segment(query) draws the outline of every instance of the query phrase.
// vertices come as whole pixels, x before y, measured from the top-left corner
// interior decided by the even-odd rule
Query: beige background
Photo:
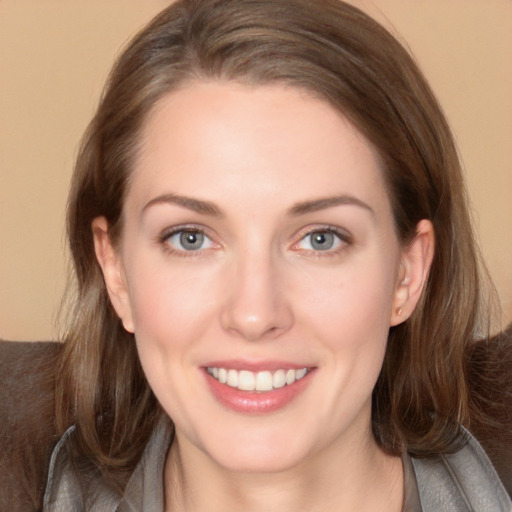
[[[63,217],[68,184],[78,140],[92,114],[111,63],[119,48],[128,38],[168,2],[159,0],[0,0],[0,337],[7,339],[51,339],[55,337],[54,322],[66,276]],[[393,29],[407,42],[437,94],[453,127],[466,168],[476,223],[484,253],[502,300],[504,323],[512,319],[512,0],[352,0]]]

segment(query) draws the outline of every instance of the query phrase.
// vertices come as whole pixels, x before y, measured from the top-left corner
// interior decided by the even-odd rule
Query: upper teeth
[[[253,372],[245,370],[238,370],[213,367],[208,367],[207,372],[220,382],[245,391],[270,391],[291,384],[297,380],[302,379],[307,373],[307,368],[296,369],[280,369],[274,372],[268,371]]]

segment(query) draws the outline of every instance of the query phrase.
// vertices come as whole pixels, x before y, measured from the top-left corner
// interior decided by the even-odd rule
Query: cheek
[[[196,268],[193,272],[185,269],[185,264],[179,262],[171,264],[167,261],[158,264],[154,259],[143,263],[134,261],[129,283],[129,290],[135,333],[135,337],[140,360],[150,386],[168,414],[177,420],[183,417],[184,411],[188,410],[186,398],[198,393],[196,374],[197,361],[201,354],[201,339],[207,337],[206,332],[212,324],[211,320],[215,314],[216,294],[212,279],[211,270]]]
[[[212,315],[216,302],[216,296],[211,269],[203,268],[199,265],[192,271],[183,264],[170,264],[166,261],[160,262],[151,261],[144,264],[134,264],[129,283],[129,293],[136,337],[146,343],[159,346],[161,351],[188,345],[198,338],[207,324],[206,319]]]
[[[334,343],[360,343],[366,340],[370,342],[377,336],[387,338],[394,295],[396,270],[398,266],[393,259],[385,260],[377,257],[361,259],[336,268],[315,271],[297,284],[292,294],[302,299],[295,302],[302,312],[299,316],[308,319],[317,329],[324,333],[324,338]]]
[[[330,355],[328,364],[333,367],[333,372],[342,383],[340,385],[361,394],[361,401],[371,392],[381,369],[386,348],[389,328],[389,292],[382,290],[376,292],[374,288],[375,282],[361,276],[355,281],[352,277],[332,283],[331,292],[326,296],[318,293],[312,299],[309,319],[311,328]]]
[[[394,291],[394,264],[385,264],[377,259],[367,260],[363,266],[359,264],[323,274],[318,272],[309,287],[304,283],[304,288],[296,290],[297,296],[308,297],[307,302],[301,302],[302,326],[310,339],[315,339],[324,351],[323,366],[330,371],[325,373],[327,380],[324,384],[324,389],[332,389],[332,393],[324,395],[324,407],[319,413],[319,418],[327,424],[332,415],[337,418],[336,425],[346,425],[346,418],[355,417],[371,397],[372,392],[381,369],[386,349],[389,329],[390,312]],[[311,291],[306,294],[306,288]]]

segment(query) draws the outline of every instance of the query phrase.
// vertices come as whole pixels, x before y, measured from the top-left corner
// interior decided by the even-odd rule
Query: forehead
[[[164,96],[157,104],[149,116],[142,131],[140,150],[136,160],[129,195],[136,196],[139,201],[150,200],[152,195],[167,193],[204,196],[213,200],[217,194],[230,195],[232,200],[245,195],[243,201],[268,201],[280,193],[283,200],[301,201],[304,195],[324,196],[328,193],[349,193],[362,196],[362,200],[387,200],[380,160],[376,150],[360,132],[329,104],[301,90],[280,85],[264,86],[249,86],[231,82],[192,82]]]

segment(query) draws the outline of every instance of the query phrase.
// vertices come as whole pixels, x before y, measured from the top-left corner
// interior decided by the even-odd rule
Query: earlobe
[[[411,316],[420,298],[428,278],[429,273],[434,254],[435,244],[435,236],[433,226],[431,222],[424,219],[419,222],[416,228],[416,234],[412,241],[402,250],[401,264],[396,286],[393,307],[391,314],[390,325],[393,326],[401,323]]]
[[[108,221],[103,217],[96,217],[92,223],[92,228],[96,258],[102,270],[105,283],[110,300],[125,329],[133,334],[134,330],[128,291],[121,259],[119,254],[112,242],[108,232]]]

